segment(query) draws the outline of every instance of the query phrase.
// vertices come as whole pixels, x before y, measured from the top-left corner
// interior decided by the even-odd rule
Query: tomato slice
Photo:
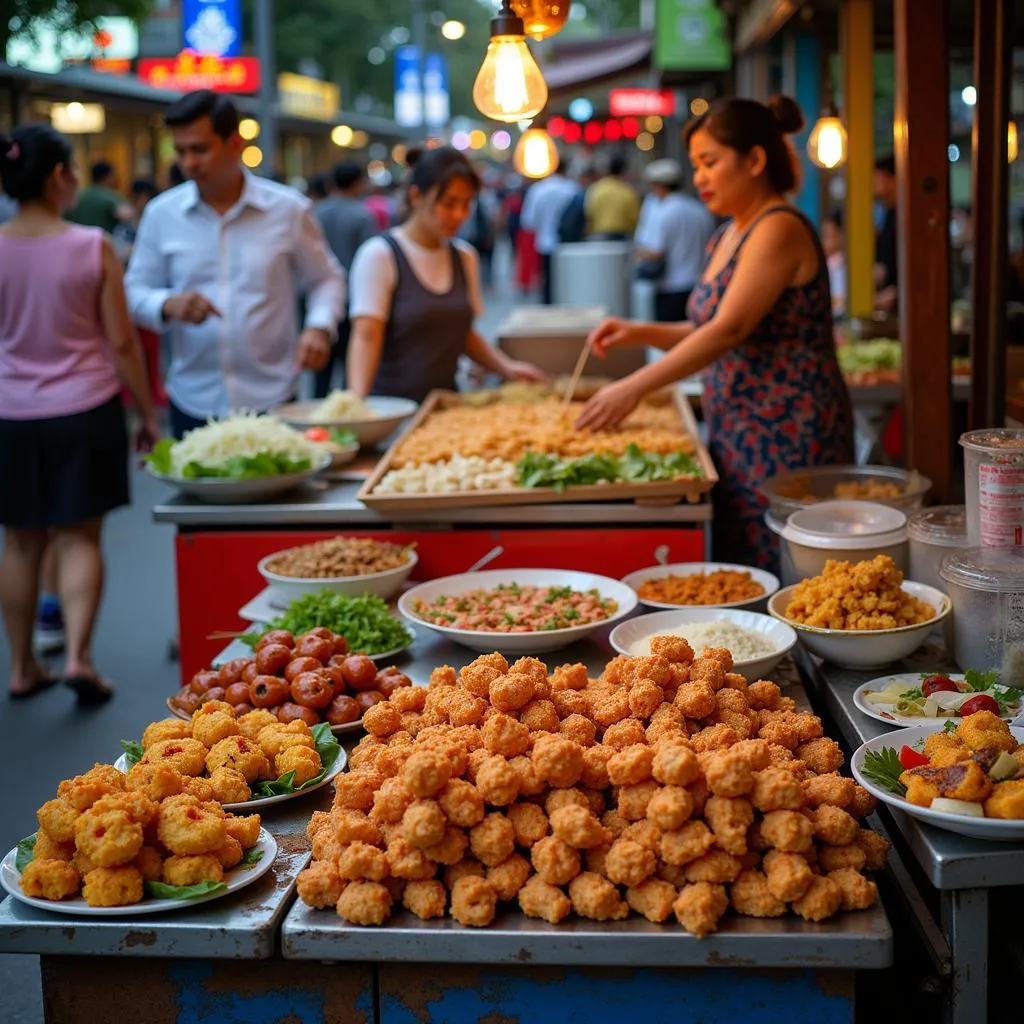
[[[921,688],[924,695],[929,696],[936,692],[959,692],[959,688],[955,682],[946,676],[940,675],[933,675],[926,678],[923,682]]]
[[[304,435],[307,440],[317,443],[322,443],[330,440],[330,433],[325,427],[314,427],[306,430]]]
[[[903,745],[898,756],[900,762],[904,769],[908,770],[929,764],[929,758],[924,754],[919,752],[907,745]]]
[[[980,711],[989,711],[994,714],[999,715],[999,706],[996,700],[987,694],[979,694],[966,701],[960,708],[960,716],[965,717]]]

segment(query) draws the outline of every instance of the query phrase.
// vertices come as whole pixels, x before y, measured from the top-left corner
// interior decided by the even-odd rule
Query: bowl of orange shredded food
[[[650,566],[627,575],[622,581],[636,592],[640,602],[647,607],[670,610],[682,607],[731,608],[762,610],[766,602],[779,588],[780,580],[770,573],[756,568],[726,563],[694,562]]]
[[[862,669],[881,668],[908,656],[922,646],[931,631],[948,616],[951,606],[949,598],[938,589],[906,580],[891,558],[881,555],[862,562],[829,561],[820,575],[779,591],[768,602],[769,613],[792,627],[810,652],[843,667]]]

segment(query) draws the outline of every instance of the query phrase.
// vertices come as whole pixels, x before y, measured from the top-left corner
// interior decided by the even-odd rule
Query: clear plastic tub
[[[918,473],[896,467],[851,465],[840,467],[816,467],[779,474],[765,481],[759,490],[770,503],[770,512],[776,521],[784,524],[793,512],[810,507],[823,501],[853,499],[871,501],[899,509],[908,515],[922,508],[924,499],[931,487],[931,481]]]
[[[991,548],[1024,547],[1024,429],[980,429],[963,434],[959,440],[964,452],[968,544]]]
[[[921,582],[945,592],[947,587],[940,574],[942,560],[954,549],[968,547],[965,505],[950,505],[933,507],[911,515],[908,519],[909,557],[908,578],[916,582]]]
[[[999,550],[980,547],[954,550],[942,562],[941,575],[953,605],[953,657],[962,671],[971,668],[983,671],[997,670],[1004,685],[1024,688],[1024,549]]]

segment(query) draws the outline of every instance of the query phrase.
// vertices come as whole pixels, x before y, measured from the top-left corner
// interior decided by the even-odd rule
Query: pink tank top
[[[108,349],[100,317],[100,300],[102,281],[102,230],[73,225],[59,234],[41,237],[13,237],[0,233],[0,419],[41,419],[70,415],[100,406],[120,391],[120,381]]]

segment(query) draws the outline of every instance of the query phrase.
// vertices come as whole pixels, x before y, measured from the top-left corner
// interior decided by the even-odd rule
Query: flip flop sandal
[[[65,685],[76,692],[79,706],[97,706],[105,703],[113,697],[115,691],[97,678],[83,675],[67,677],[63,680]]]
[[[8,691],[8,696],[10,700],[17,701],[30,699],[55,686],[58,681],[57,677],[46,675],[42,675],[36,679],[32,686],[25,690],[16,692]]]

